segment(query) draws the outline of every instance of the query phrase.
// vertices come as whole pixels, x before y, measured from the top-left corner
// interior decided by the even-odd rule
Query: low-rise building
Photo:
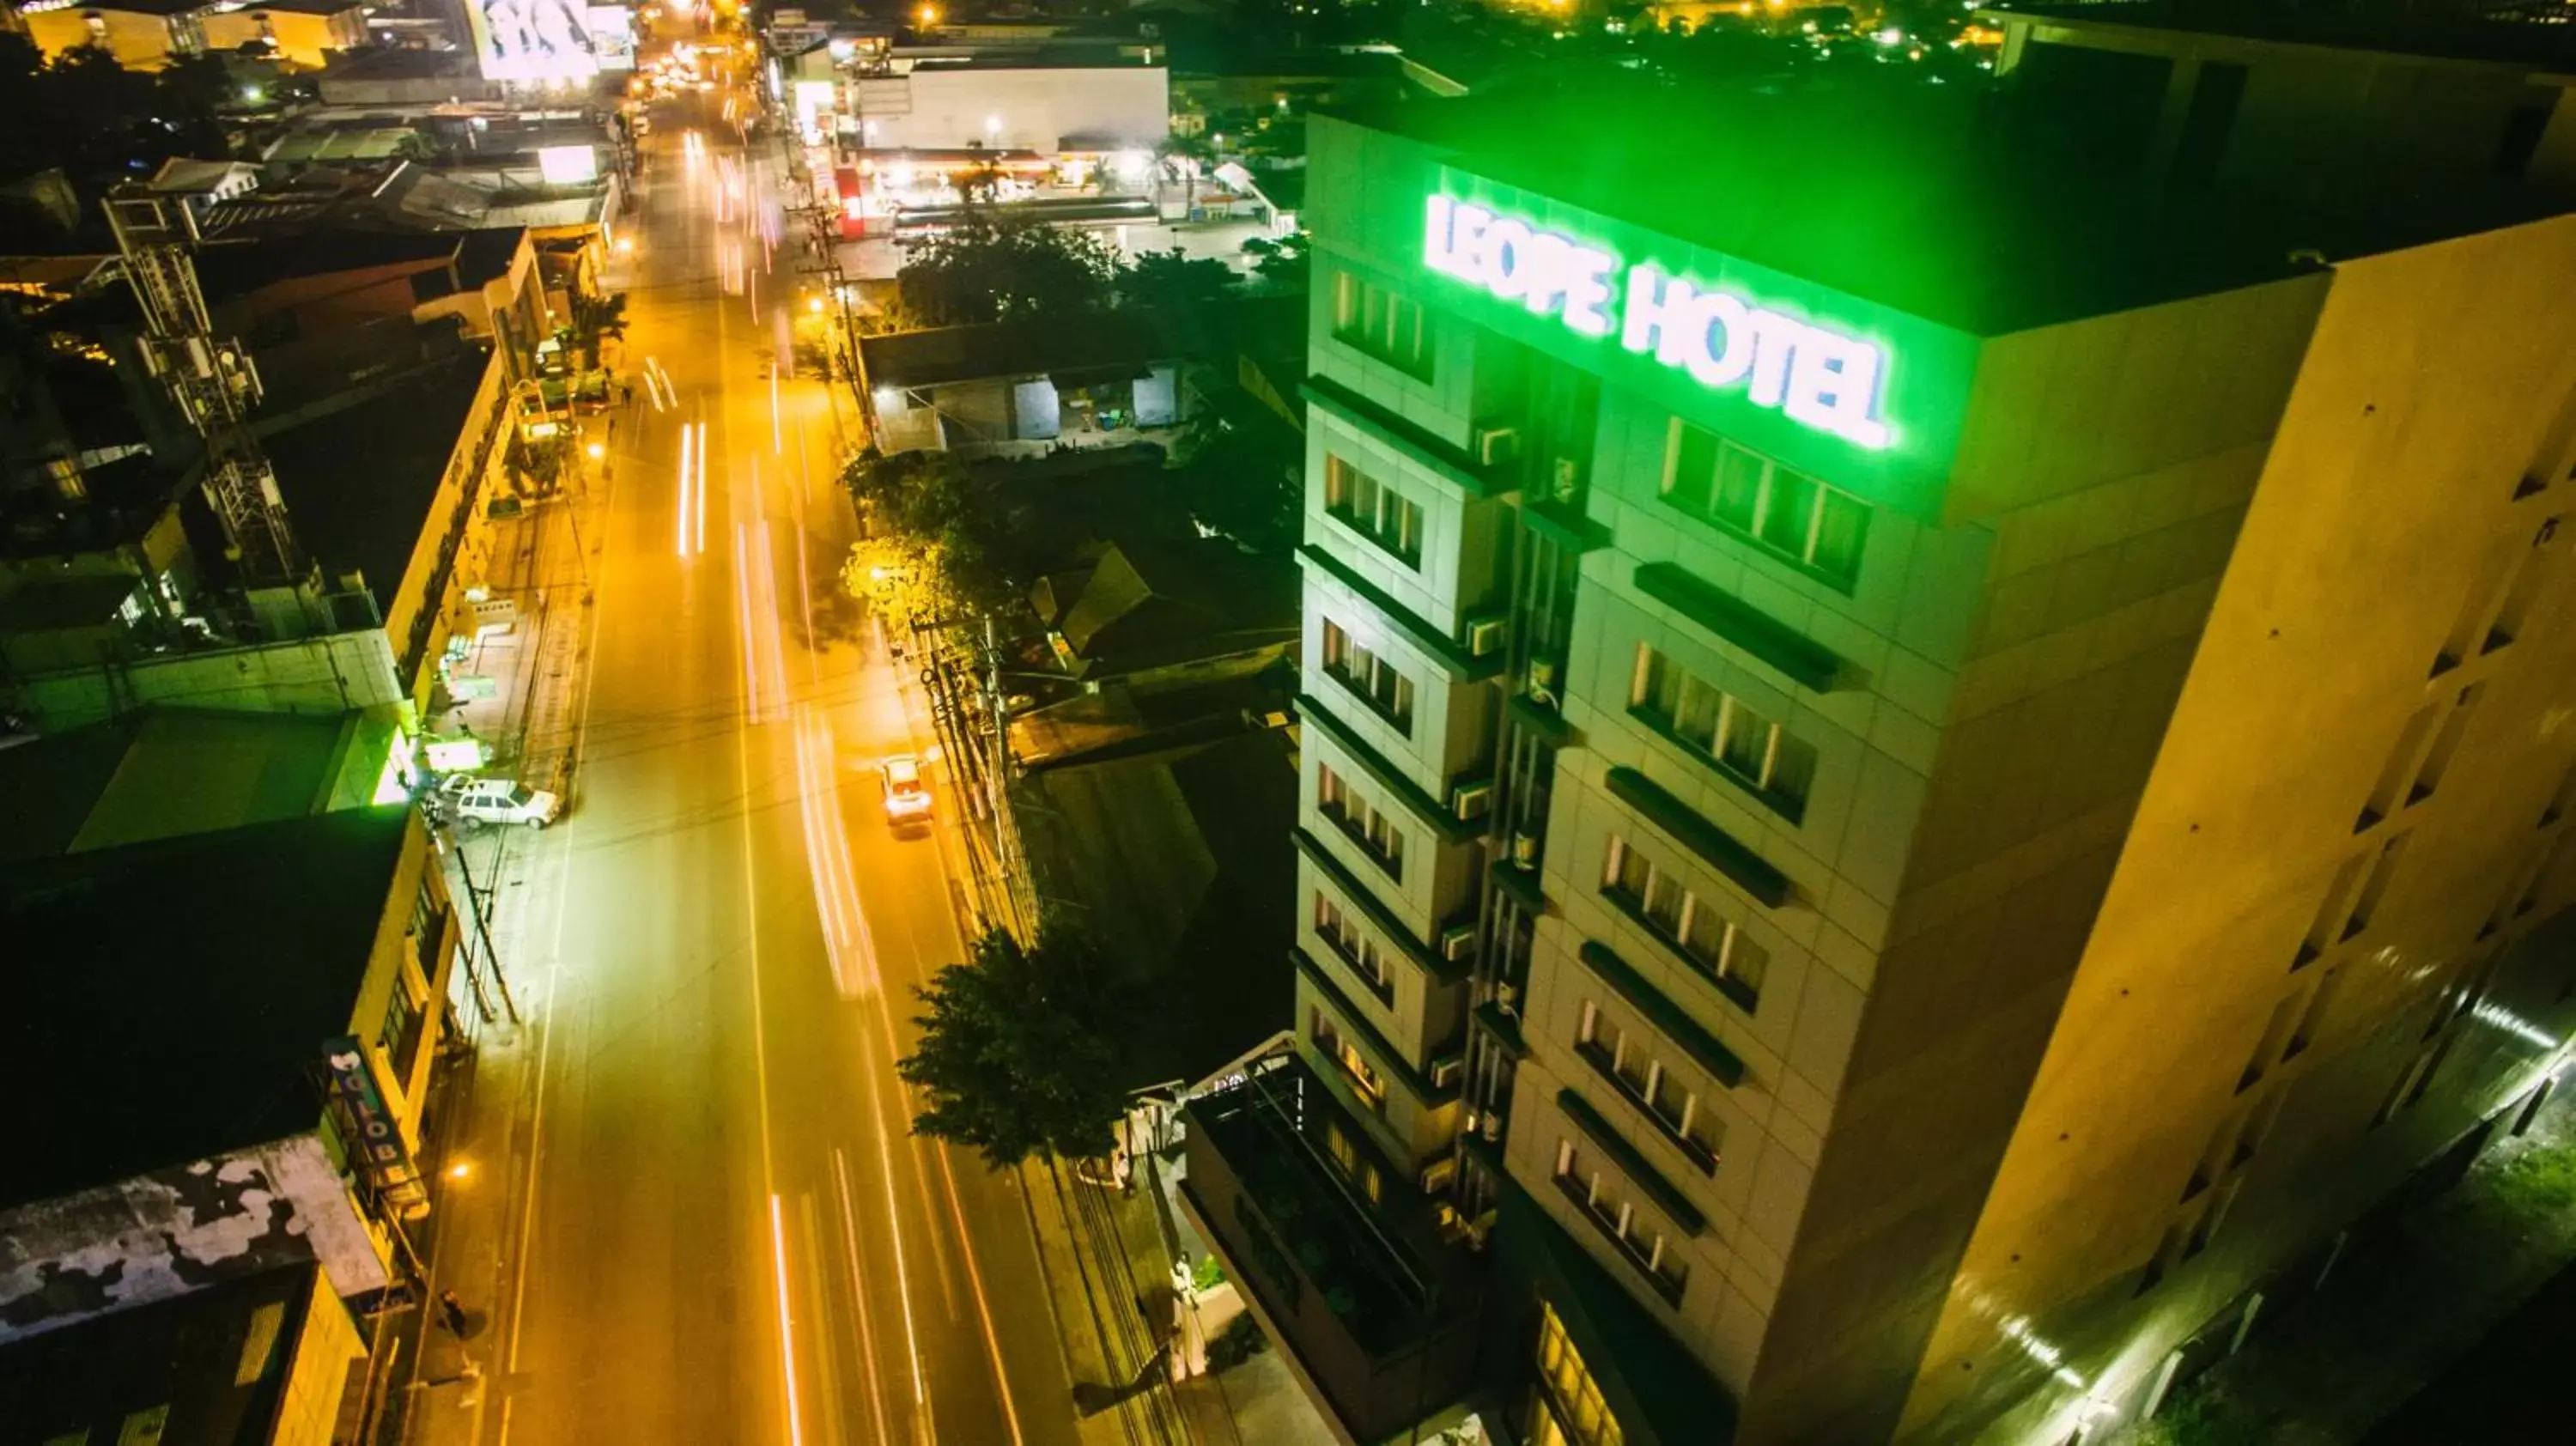
[[[184,1295],[85,1321],[0,1347],[0,1417],[28,1441],[221,1441],[243,1446],[327,1446],[344,1439],[344,1404],[368,1355],[367,1340],[318,1265],[286,1264]]]
[[[363,1309],[414,1268],[409,1232],[430,1203],[417,1163],[432,1064],[445,1030],[458,929],[429,835],[408,805],[367,807],[14,862],[0,879],[0,926],[16,944],[0,964],[7,1048],[0,1048],[0,1091],[24,1103],[6,1125],[9,1170],[0,1174],[0,1347],[285,1268],[317,1268],[330,1296]]]

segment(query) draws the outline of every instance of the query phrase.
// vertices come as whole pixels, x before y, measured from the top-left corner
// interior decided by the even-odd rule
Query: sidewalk
[[[2257,1441],[2295,1446],[2329,1446],[2360,1441],[2436,1381],[2576,1258],[2576,1114],[2563,1099],[2545,1108],[2523,1138],[2500,1132],[2458,1184],[2356,1237],[2322,1287],[2252,1334],[2243,1350],[2172,1393],[2155,1420],[2109,1438],[2120,1446],[2180,1446]]]
[[[498,1408],[511,1270],[533,1158],[533,1089],[551,943],[525,904],[544,854],[530,831],[494,828],[458,834],[448,855],[451,892],[462,899],[467,871],[489,910],[485,923],[501,980],[490,1002],[498,1017],[486,1022],[469,992],[453,1001],[472,1049],[443,1064],[432,1090],[435,1131],[425,1136],[423,1171],[433,1181],[433,1213],[423,1245],[427,1299],[454,1288],[466,1308],[468,1329],[462,1341],[436,1322],[434,1312],[413,1312],[400,1326],[377,1443],[479,1441],[487,1412]],[[498,696],[465,703],[442,719],[467,725],[490,751],[485,771],[558,791],[572,809],[579,682],[591,637],[591,587],[605,530],[599,525],[613,479],[600,476],[509,519],[494,521],[487,587],[520,604],[512,632],[474,641],[461,670],[501,680]],[[519,1017],[513,1022],[497,995],[505,988]],[[474,930],[471,914],[459,910],[463,928]],[[481,957],[485,939],[466,942]]]

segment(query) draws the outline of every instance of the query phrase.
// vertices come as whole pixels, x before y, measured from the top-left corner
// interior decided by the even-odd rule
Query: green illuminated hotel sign
[[[1805,427],[1874,451],[1889,448],[1897,439],[1880,412],[1891,359],[1882,345],[1778,308],[1730,287],[1667,273],[1658,266],[1486,206],[1435,193],[1427,199],[1422,260],[1427,267],[1591,341],[1614,339],[1625,352],[1650,359],[1714,392],[1731,392]]]

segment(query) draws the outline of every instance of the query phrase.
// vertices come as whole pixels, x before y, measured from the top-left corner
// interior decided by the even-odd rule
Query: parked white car
[[[556,793],[531,788],[514,780],[480,778],[459,774],[441,780],[434,795],[437,805],[451,820],[542,828],[560,816],[561,802]]]

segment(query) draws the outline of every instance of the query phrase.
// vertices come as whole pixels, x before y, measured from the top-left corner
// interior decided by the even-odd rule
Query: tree
[[[923,327],[959,326],[1006,320],[1065,320],[1105,310],[1113,297],[1120,263],[1114,250],[1096,235],[1020,219],[997,219],[972,205],[953,228],[912,245],[897,278],[898,297],[906,315]]]
[[[1116,1052],[1097,1027],[1088,982],[1094,973],[1088,945],[1071,936],[1050,935],[1029,953],[1006,934],[995,931],[975,944],[970,962],[945,966],[916,994],[928,1011],[915,1019],[920,1031],[917,1048],[897,1064],[900,1078],[919,1089],[926,1107],[914,1118],[914,1133],[976,1148],[994,1168],[1010,1168],[1041,1152],[1077,1158],[1102,1156],[1115,1145],[1112,1125],[1126,1107]]]
[[[1185,213],[1194,207],[1196,183],[1201,175],[1215,167],[1217,157],[1213,148],[1203,136],[1173,132],[1155,146],[1155,155],[1166,171],[1179,175],[1185,182]]]
[[[1168,251],[1142,253],[1116,277],[1115,289],[1123,305],[1186,309],[1227,296],[1235,290],[1239,277],[1226,263],[1210,258],[1190,258],[1177,248]]]
[[[878,532],[902,545],[902,562],[911,583],[907,604],[938,617],[960,608],[981,613],[1001,613],[1011,602],[1021,511],[993,473],[968,466],[951,452],[926,450],[883,456],[864,454],[848,466],[842,480]],[[872,556],[869,567],[897,565],[885,556]]]
[[[1243,243],[1242,249],[1255,257],[1254,271],[1263,280],[1285,290],[1302,290],[1307,284],[1310,272],[1310,235],[1302,228],[1279,237],[1252,237]]]
[[[1245,549],[1262,553],[1282,553],[1295,545],[1302,529],[1303,488],[1300,473],[1301,456],[1294,447],[1254,430],[1211,417],[1196,423],[1185,434],[1173,464],[1182,495],[1195,521],[1210,530],[1228,536]]]

